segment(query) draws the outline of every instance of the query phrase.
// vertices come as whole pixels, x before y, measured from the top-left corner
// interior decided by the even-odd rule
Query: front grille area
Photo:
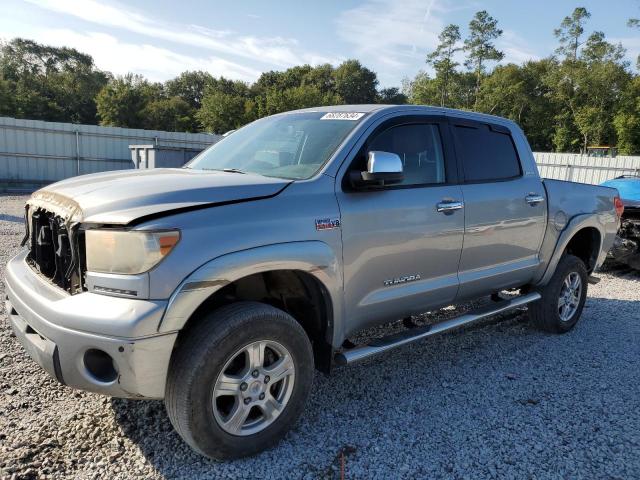
[[[83,290],[85,266],[84,242],[82,238],[82,233],[78,228],[69,230],[61,217],[37,207],[29,216],[31,221],[28,230],[30,251],[27,258],[30,265],[42,275],[50,280],[54,284],[72,294],[78,293]]]

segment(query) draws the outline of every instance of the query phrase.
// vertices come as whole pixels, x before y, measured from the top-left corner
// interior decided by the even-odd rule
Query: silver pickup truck
[[[545,330],[561,333],[570,330],[580,318],[592,272],[603,262],[619,227],[621,208],[616,189],[540,179],[526,137],[513,122],[492,116],[431,107],[354,105],[301,110],[263,118],[232,133],[180,169],[108,172],[69,179],[36,191],[26,204],[26,249],[10,261],[6,270],[7,312],[16,337],[43,368],[67,386],[119,397],[164,399],[169,418],[181,437],[199,453],[220,459],[250,455],[275,444],[299,417],[311,388],[315,368],[323,372],[526,304],[532,321]],[[429,326],[407,321],[405,331],[356,346],[349,340],[362,329],[487,296],[480,308]]]

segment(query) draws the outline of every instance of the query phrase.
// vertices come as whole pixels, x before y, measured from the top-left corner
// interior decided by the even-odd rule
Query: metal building
[[[221,136],[202,133],[197,134],[133,129],[16,119],[0,116],[0,188],[9,189],[33,189],[52,182],[78,175],[113,170],[135,168],[129,145],[151,145],[161,150],[171,151],[175,158],[191,158],[200,151],[219,140]]]

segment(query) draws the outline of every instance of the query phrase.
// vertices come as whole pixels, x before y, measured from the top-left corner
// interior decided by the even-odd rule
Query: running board
[[[480,308],[457,317],[434,324],[403,331],[389,336],[373,340],[369,344],[352,348],[335,355],[335,362],[340,365],[350,364],[403,345],[463,326],[468,325],[488,317],[520,307],[540,299],[541,295],[537,291],[510,299],[492,303]]]

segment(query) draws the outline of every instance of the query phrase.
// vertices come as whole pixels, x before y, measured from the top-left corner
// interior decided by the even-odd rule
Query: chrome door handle
[[[537,194],[535,194],[531,193],[525,197],[526,202],[533,206],[538,204],[544,202],[545,200],[544,196]]]
[[[452,211],[461,209],[464,207],[464,203],[460,201],[445,201],[441,202],[436,205],[438,213],[439,212],[441,212],[446,213]]]

